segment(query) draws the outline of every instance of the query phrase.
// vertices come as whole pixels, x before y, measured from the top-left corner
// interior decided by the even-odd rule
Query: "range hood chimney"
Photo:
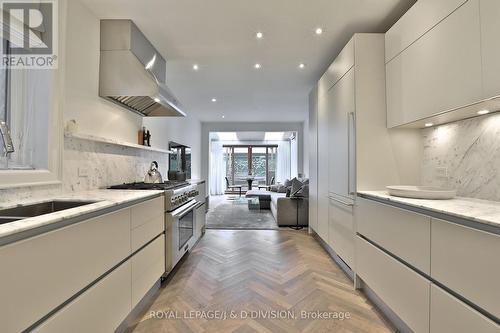
[[[131,20],[119,19],[100,20],[100,67],[99,96],[109,100],[121,106],[142,116],[187,116],[182,110],[180,104],[165,84],[166,74],[166,61]]]

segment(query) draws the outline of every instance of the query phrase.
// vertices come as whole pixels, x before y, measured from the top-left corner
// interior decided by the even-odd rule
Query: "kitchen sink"
[[[47,214],[69,209],[91,204],[95,203],[97,201],[71,201],[55,200],[52,201],[28,205],[24,206],[20,206],[7,209],[0,210],[0,224],[11,222],[18,220]]]

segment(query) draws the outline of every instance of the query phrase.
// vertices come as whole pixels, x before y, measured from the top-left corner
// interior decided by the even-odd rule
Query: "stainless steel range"
[[[179,261],[191,248],[195,244],[194,233],[194,229],[196,224],[195,217],[196,219],[195,209],[198,203],[195,199],[198,194],[196,186],[184,181],[167,181],[162,183],[143,183],[145,182],[131,183],[112,186],[109,189],[146,190],[163,190],[165,194],[165,212],[166,262],[166,276],[172,270]]]

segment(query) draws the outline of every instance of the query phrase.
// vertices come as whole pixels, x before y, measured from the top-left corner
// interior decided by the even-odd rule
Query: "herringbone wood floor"
[[[131,328],[135,332],[318,332],[391,332],[392,330],[360,292],[354,290],[351,282],[314,239],[304,231],[282,230],[237,231],[233,230],[208,230],[206,234],[186,259],[170,281],[162,286],[151,306],[144,314],[137,326]],[[208,314],[211,310],[228,311],[250,311],[289,310],[296,314],[296,319],[244,319],[240,318],[223,320],[202,318],[192,319],[184,317],[184,311],[188,312],[194,310],[201,310]],[[342,320],[322,319],[300,319],[301,310],[310,311],[341,311],[350,313],[351,318]],[[176,311],[180,319],[160,319],[151,317],[151,311]]]

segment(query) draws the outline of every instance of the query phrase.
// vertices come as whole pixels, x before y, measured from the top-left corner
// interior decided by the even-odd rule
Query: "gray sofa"
[[[308,198],[306,197],[298,200],[286,197],[286,193],[281,193],[264,190],[251,190],[246,193],[246,197],[259,197],[260,209],[270,209],[276,221],[279,226],[285,226],[296,225],[297,221],[297,204],[298,206],[298,225],[303,226],[308,226]]]

